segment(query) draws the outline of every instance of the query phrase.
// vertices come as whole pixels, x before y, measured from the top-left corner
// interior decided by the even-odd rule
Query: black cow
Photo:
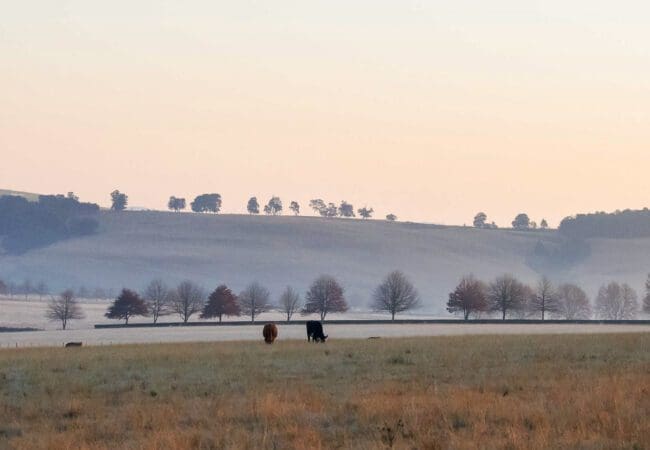
[[[65,344],[65,346],[66,348],[71,347],[80,347],[82,346],[82,342],[69,342]]]
[[[314,342],[325,342],[328,336],[323,334],[323,330],[321,322],[311,320],[313,321],[307,321],[306,324],[308,342],[312,340],[312,338]]]

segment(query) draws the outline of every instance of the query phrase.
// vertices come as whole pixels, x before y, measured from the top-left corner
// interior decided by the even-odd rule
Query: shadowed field
[[[577,448],[648,448],[650,441],[650,333],[608,335],[480,336],[333,341],[324,345],[282,340],[271,346],[258,342],[146,345],[61,349],[0,350],[0,448],[319,448]]]

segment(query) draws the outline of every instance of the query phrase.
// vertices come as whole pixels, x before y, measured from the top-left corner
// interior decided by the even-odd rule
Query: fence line
[[[585,324],[604,325],[650,325],[650,320],[599,320],[595,319],[585,320],[567,320],[555,319],[549,320],[527,319],[472,319],[468,320],[458,319],[397,319],[393,320],[387,319],[337,319],[333,320],[324,320],[322,324],[337,325],[374,325],[383,324],[387,325],[422,324],[455,325],[496,324],[510,325],[514,324],[531,325]],[[214,321],[204,322],[186,322],[141,323],[121,324],[95,324],[93,328],[100,329],[123,328],[149,328],[170,327],[233,326],[249,326],[262,325],[266,323],[272,323],[288,325],[305,325],[307,320],[282,321],[276,320],[274,321],[236,321],[218,322]]]

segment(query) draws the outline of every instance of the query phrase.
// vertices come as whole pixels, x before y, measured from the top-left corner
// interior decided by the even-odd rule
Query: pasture
[[[130,345],[104,347],[0,349],[0,448],[141,448],[145,449],[218,448],[458,448],[583,448],[587,449],[646,448],[650,447],[650,332],[589,335],[454,336],[360,340],[334,340],[324,345],[281,339],[271,346],[259,341]]]

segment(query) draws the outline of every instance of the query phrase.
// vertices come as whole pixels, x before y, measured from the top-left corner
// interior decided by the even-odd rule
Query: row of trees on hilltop
[[[356,209],[356,214],[353,205],[344,200],[340,204],[328,203],[321,199],[312,199],[309,204],[310,208],[321,217],[331,217],[354,218],[357,214],[364,219],[369,219],[373,217],[374,209],[366,206]],[[284,210],[284,205],[280,197],[272,196],[264,206],[260,204],[257,197],[253,196],[248,201],[246,207],[248,213],[252,215],[260,214],[262,212],[268,215],[281,215]],[[190,209],[197,213],[219,213],[222,206],[222,198],[220,194],[213,193],[199,195],[190,204]],[[111,209],[115,211],[125,210],[128,203],[128,196],[117,190],[111,193]],[[167,205],[169,210],[179,212],[186,209],[187,205],[186,199],[182,197],[170,196]],[[299,215],[301,211],[301,205],[296,201],[291,201],[288,208],[293,215]],[[389,221],[397,221],[397,216],[391,213],[384,217]]]
[[[542,219],[539,225],[534,221],[532,221],[526,213],[519,213],[513,220],[511,224],[513,229],[522,230],[533,230],[538,229],[544,230],[548,229],[548,223],[546,219]],[[483,212],[479,212],[474,216],[473,225],[475,228],[488,229],[497,229],[498,227],[494,221],[488,223],[488,216]]]
[[[626,320],[635,318],[640,308],[636,291],[626,283],[611,282],[601,287],[595,299],[593,307],[587,294],[577,285],[570,283],[564,283],[557,286],[544,276],[534,288],[523,283],[511,275],[506,274],[498,277],[488,284],[470,275],[463,277],[453,292],[449,294],[447,309],[450,313],[462,315],[466,321],[471,317],[478,318],[488,314],[498,314],[504,321],[507,317],[520,318],[537,318],[543,320],[550,317],[572,320],[590,319],[594,315],[600,319],[611,320]],[[650,314],[650,274],[645,286],[646,293],[640,309]]]

